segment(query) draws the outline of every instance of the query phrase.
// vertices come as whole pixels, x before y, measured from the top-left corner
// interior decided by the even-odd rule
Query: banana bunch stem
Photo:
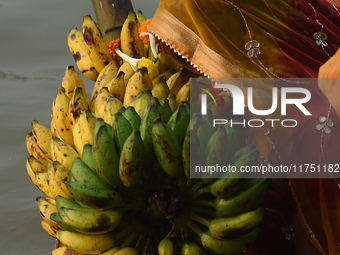
[[[201,217],[198,215],[192,212],[191,214],[190,212],[190,217],[191,219],[200,223],[206,226],[210,225],[209,224],[209,221],[206,219],[202,217]]]
[[[203,233],[203,232],[193,221],[189,220],[186,222],[186,225],[194,231],[197,235],[201,237]]]
[[[212,217],[216,216],[216,214],[215,210],[213,210],[209,208],[203,207],[193,206],[192,208],[192,212],[195,212],[204,214],[208,215]]]
[[[114,40],[120,37],[121,27],[125,20],[128,13],[133,11],[133,7],[130,0],[123,1],[117,0],[109,0],[105,1],[97,0],[91,0],[96,18],[100,27],[102,27],[109,40]]]

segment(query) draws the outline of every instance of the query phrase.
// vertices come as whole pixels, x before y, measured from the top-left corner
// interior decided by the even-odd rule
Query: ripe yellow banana
[[[35,174],[37,172],[47,172],[47,166],[46,162],[43,161],[35,158],[34,156],[29,156],[26,161],[26,166],[27,172],[31,180],[36,187],[37,185]]]
[[[29,154],[42,161],[46,164],[51,161],[40,148],[38,145],[37,141],[32,132],[31,132],[26,135],[26,146],[29,153]]]
[[[71,125],[69,119],[69,108],[70,100],[68,96],[66,95],[64,87],[59,87],[56,95],[53,102],[52,115],[53,120],[55,124],[57,131],[60,137],[68,144],[73,147],[74,147],[73,137]]]
[[[83,110],[80,115],[79,120],[79,126],[81,138],[82,147],[86,144],[93,144],[94,134],[94,128],[96,120],[96,116],[89,110]]]
[[[47,175],[49,188],[54,198],[59,195],[65,198],[71,198],[71,197],[64,183],[59,179],[57,179],[58,177],[56,174],[57,167],[56,166],[57,164],[61,164],[57,161],[53,161],[55,162],[50,162],[47,167]],[[64,185],[64,189],[63,190],[61,186],[62,184]]]
[[[58,138],[56,137],[52,137],[51,142],[51,149],[52,157],[53,161],[58,161],[63,165],[70,169],[73,161],[75,158],[80,156],[70,145],[64,142]]]
[[[148,89],[146,90],[141,92],[130,102],[129,106],[132,106],[141,118],[142,118],[144,110],[148,104],[152,97],[152,94],[150,90]]]
[[[93,81],[95,81],[97,78],[99,74],[97,70],[95,68],[90,57],[83,37],[83,33],[76,28],[72,28],[69,33],[68,38],[68,45],[71,53],[76,62],[77,66],[84,76]]]
[[[163,98],[167,98],[170,93],[170,92],[169,88],[166,82],[166,77],[164,76],[159,76],[157,81],[154,85],[152,91],[152,93],[153,97],[157,97],[160,101]]]
[[[114,60],[112,56],[109,52],[107,45],[109,41],[106,35],[102,29],[96,24],[90,15],[85,15],[83,19],[82,30],[84,40],[86,46],[88,50],[88,53],[95,68],[100,73],[105,66],[111,61]]]
[[[138,21],[139,23],[140,24],[141,24],[148,19],[143,15],[141,10],[137,10],[135,13]]]
[[[53,113],[50,115],[52,116],[51,120],[50,129],[54,135],[61,139],[61,138],[58,133],[54,120],[52,115]]]
[[[128,107],[130,103],[139,93],[148,89],[151,91],[153,87],[152,82],[148,74],[147,67],[143,67],[138,69],[137,70],[130,79],[126,87],[126,89],[124,97],[124,107]]]
[[[89,104],[87,99],[83,94],[83,89],[80,87],[76,87],[74,91],[73,95],[70,101],[69,110],[69,121],[71,125],[72,131],[73,129],[73,127],[76,121],[79,117],[80,116],[80,112],[84,109],[89,109]]]
[[[99,110],[102,106],[105,100],[106,101],[110,95],[111,97],[112,95],[109,91],[107,87],[104,87],[99,90],[99,92],[98,97],[96,99],[93,104],[93,109],[90,111],[94,113],[96,117],[99,117]]]
[[[181,69],[171,76],[169,78],[167,81],[168,87],[169,85],[170,93],[171,93],[176,95],[183,86],[188,82],[190,77],[190,73],[189,70],[183,67]]]
[[[38,189],[44,193],[46,195],[51,198],[55,197],[54,196],[50,190],[48,182],[47,172],[36,172],[35,175],[35,177],[37,185],[36,185]]]
[[[107,85],[109,91],[113,96],[117,98],[118,98],[122,103],[124,99],[125,89],[124,79],[125,73],[122,71],[120,71],[115,78],[110,81]]]
[[[40,213],[44,221],[45,221],[52,227],[56,229],[60,229],[59,228],[58,224],[50,219],[50,215],[53,213],[58,211],[55,204],[55,200],[51,198],[41,197],[37,197],[36,201],[37,201]]]
[[[56,232],[60,229],[57,229],[48,224],[45,220],[41,220],[41,222],[40,223],[43,228],[48,234],[54,238],[56,238]]]
[[[169,105],[173,113],[175,112],[177,108],[176,97],[174,94],[169,94],[167,98],[169,101]]]
[[[190,82],[187,82],[179,91],[176,96],[176,100],[177,106],[179,106],[181,102],[186,101],[187,101],[188,97],[190,97]]]
[[[81,135],[80,130],[79,118],[78,118],[75,123],[73,127],[73,139],[75,147],[76,150],[79,155],[82,155],[83,147]]]
[[[82,254],[98,254],[103,252],[111,248],[115,245],[116,241],[113,239],[112,234],[107,233],[103,234],[84,234],[67,231],[58,231],[56,235],[57,238],[63,245],[72,250]]]
[[[179,71],[182,66],[177,62],[170,57],[165,53],[164,52],[160,52],[159,54],[158,52],[158,63],[159,61],[158,67],[159,69],[159,73],[163,73],[164,72],[170,68],[172,67],[173,68],[177,71]],[[157,47],[156,48],[157,50]]]
[[[167,78],[166,79],[167,81],[170,77],[171,76],[177,72],[176,69],[175,69],[171,67],[172,68],[170,68],[164,72],[159,74],[159,76],[163,76]],[[153,84],[156,84],[157,80],[158,82],[158,77],[157,77],[152,80]]]
[[[125,87],[126,87],[129,80],[132,76],[134,73],[134,71],[131,66],[129,62],[124,62],[120,67],[118,70],[118,73],[122,71],[123,71],[125,75],[124,76],[124,83]]]
[[[92,91],[90,101],[90,108],[93,113],[94,108],[93,104],[97,97],[101,88],[103,87],[107,87],[108,83],[117,76],[118,68],[119,68],[117,62],[114,60],[112,60],[105,66],[99,74]]]
[[[52,137],[54,135],[50,129],[40,124],[37,120],[33,120],[31,123],[32,131],[33,134],[36,139],[37,143],[39,147],[48,158],[51,159],[50,145],[50,141]]]
[[[75,70],[74,66],[70,65],[71,66],[67,66],[63,76],[62,82],[62,86],[63,88],[64,86],[66,95],[71,99],[72,99],[73,94],[76,87],[81,87],[83,90],[84,97],[87,97],[85,87],[83,81],[80,76]]]
[[[140,38],[139,39],[139,34],[138,32],[140,25],[134,12],[130,12],[127,17],[127,18],[123,24],[123,25],[120,38],[121,38],[121,48],[122,52],[134,58],[140,58],[144,56],[144,45]]]
[[[112,96],[109,96],[103,103],[101,107],[99,108],[97,117],[100,118],[101,118],[107,123],[111,125],[114,123],[115,119],[115,115],[118,111],[119,109],[123,107],[123,103],[117,98]]]
[[[57,248],[52,251],[52,255],[79,255],[78,253],[72,250],[71,250],[64,246],[60,246],[62,247]]]
[[[54,161],[53,164],[53,166],[55,170],[55,177],[56,183],[66,195],[67,197],[71,198],[71,197],[67,188],[66,185],[67,182],[70,181],[71,177],[71,173],[70,169],[63,165],[59,162],[58,161]]]

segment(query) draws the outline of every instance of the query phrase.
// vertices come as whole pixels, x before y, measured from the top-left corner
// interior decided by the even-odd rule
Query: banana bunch
[[[164,53],[159,51],[154,36],[149,33],[147,29],[148,20],[142,15],[141,11],[130,12],[122,26],[121,35],[119,39],[110,43],[105,34],[95,21],[88,15],[83,17],[82,32],[73,27],[68,34],[68,45],[71,53],[75,60],[79,70],[89,79],[95,82],[89,101],[89,108],[93,114],[96,108],[96,100],[99,95],[102,88],[106,87],[110,95],[118,99],[123,103],[124,107],[128,107],[133,99],[141,92],[148,89],[153,93],[151,94],[159,99],[171,97],[175,99],[176,106],[182,101],[186,101],[189,96],[190,89],[189,80],[193,74],[170,58]],[[113,43],[116,43],[113,50],[109,45]],[[120,50],[118,56],[115,50]],[[123,57],[123,61],[118,59]]]
[[[27,170],[33,183],[48,196],[36,198],[43,218],[41,224],[48,233],[59,240],[64,245],[53,251],[53,255],[68,250],[81,254],[139,254],[146,252],[164,254],[212,254],[236,254],[255,241],[265,211],[258,206],[269,185],[269,179],[243,179],[238,171],[224,174],[215,180],[204,175],[199,179],[190,179],[190,159],[198,160],[197,165],[229,164],[238,169],[242,166],[257,163],[258,151],[250,144],[240,147],[238,145],[243,132],[228,125],[214,128],[200,114],[195,114],[190,118],[190,104],[183,100],[173,113],[168,99],[153,97],[150,90],[142,92],[133,100],[135,104],[126,108],[122,106],[115,112],[113,123],[108,123],[85,108],[80,113],[73,130],[78,130],[81,149],[81,153],[65,142],[49,129],[41,125],[36,121],[32,121],[32,132],[27,136],[29,150],[31,155],[27,160]],[[81,87],[76,87],[70,100],[64,92],[65,100],[69,102],[69,109],[73,109],[72,98],[83,98],[82,94],[75,92]],[[62,89],[58,89],[57,98]]]
[[[190,79],[192,75],[188,70],[174,63],[164,54],[155,48],[155,39],[149,33],[139,31],[147,19],[138,11],[129,14],[122,28],[120,51],[123,60],[118,61],[109,53],[105,34],[89,15],[84,17],[82,32],[72,28],[68,38],[69,47],[81,72],[88,78],[95,81],[91,97],[87,97],[83,81],[73,66],[67,66],[62,81],[53,101],[50,127],[45,127],[34,119],[31,124],[32,131],[26,135],[26,146],[30,155],[26,160],[27,172],[33,184],[46,195],[36,198],[41,217],[41,225],[49,235],[57,239],[61,244],[51,254],[114,254],[118,255],[159,254],[239,254],[255,241],[259,231],[259,225],[264,216],[264,211],[259,205],[269,186],[270,179],[246,179],[237,171],[220,173],[217,178],[212,178],[206,166],[218,165],[222,166],[229,165],[238,171],[242,166],[256,164],[259,152],[250,144],[240,146],[244,131],[227,125],[216,128],[212,126],[213,111],[205,116],[198,114],[190,115]],[[199,167],[202,173],[198,178],[192,178],[193,166]],[[144,42],[143,37],[149,36],[150,45]],[[222,109],[212,109],[217,113]],[[225,104],[226,109],[232,104]]]

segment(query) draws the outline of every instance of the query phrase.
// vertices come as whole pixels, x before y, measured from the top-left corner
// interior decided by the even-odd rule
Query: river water
[[[26,134],[31,131],[30,122],[35,119],[45,126],[50,126],[52,101],[61,82],[66,66],[71,65],[76,66],[67,46],[67,36],[70,29],[74,27],[81,28],[83,15],[90,14],[95,19],[91,1],[77,0],[62,0],[52,1],[32,0],[28,1],[20,0],[11,1],[0,0],[0,46],[0,139],[1,143],[0,156],[0,254],[9,254],[42,255],[51,254],[56,241],[46,233],[39,224],[41,219],[36,200],[36,196],[45,196],[31,182],[26,171],[26,159],[29,155],[26,148],[25,141]],[[158,5],[158,0],[131,0],[135,10],[142,10],[144,15],[151,19]],[[94,84],[83,76],[88,94]]]

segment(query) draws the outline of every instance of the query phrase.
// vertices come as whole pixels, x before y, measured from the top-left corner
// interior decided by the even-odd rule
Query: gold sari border
[[[217,53],[205,45],[201,38],[165,9],[161,7],[159,7],[156,12],[150,25],[150,30],[175,51],[189,62],[196,68],[197,68],[205,74],[212,78],[246,78],[247,76],[228,61]]]

